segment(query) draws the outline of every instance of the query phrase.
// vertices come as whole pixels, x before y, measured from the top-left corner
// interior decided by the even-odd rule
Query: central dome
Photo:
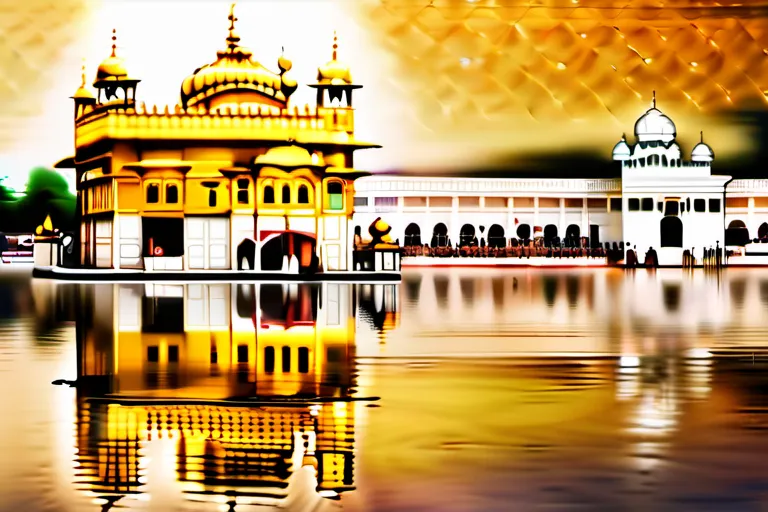
[[[639,118],[635,125],[635,134],[639,142],[652,141],[660,141],[668,143],[674,140],[676,136],[676,128],[672,120],[655,107],[647,111],[644,115]]]
[[[296,83],[291,79],[284,79],[283,74],[291,68],[291,62],[282,56],[279,61],[280,74],[272,72],[253,59],[251,51],[239,45],[240,37],[236,33],[234,25],[235,21],[234,12],[230,11],[230,25],[227,39],[227,49],[217,52],[217,60],[198,69],[183,81],[181,89],[181,103],[184,108],[201,105],[209,109],[215,108],[220,105],[236,103],[241,104],[251,103],[285,107],[289,96],[296,90]]]

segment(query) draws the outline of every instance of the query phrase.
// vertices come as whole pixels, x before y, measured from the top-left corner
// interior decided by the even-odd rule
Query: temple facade
[[[634,247],[640,256],[653,248],[661,265],[681,265],[685,249],[701,260],[705,248],[727,247],[737,257],[768,253],[759,242],[768,242],[768,180],[746,179],[733,180],[729,177],[713,174],[714,153],[702,138],[687,159],[676,140],[677,132],[673,121],[658,109],[654,96],[653,105],[635,124],[635,143],[630,143],[624,136],[614,148],[612,156],[620,167],[620,176],[613,178],[475,178],[378,175],[360,179],[356,184],[354,224],[362,227],[378,216],[386,216],[392,228],[391,236],[407,248],[427,244],[431,247],[485,245],[489,247],[505,247],[527,241],[544,245],[567,243],[573,245],[595,247],[606,243],[625,242],[626,251]],[[763,259],[744,260],[759,264]]]
[[[199,68],[182,82],[179,103],[173,108],[148,107],[138,100],[139,80],[131,76],[113,41],[112,54],[100,64],[91,90],[84,72],[82,86],[74,93],[75,155],[60,162],[56,167],[76,170],[79,228],[74,241],[75,260],[83,268],[164,271],[246,270],[303,273],[352,270],[353,234],[350,230],[355,180],[366,173],[354,169],[354,152],[379,146],[355,139],[352,93],[361,87],[353,83],[349,68],[338,60],[335,38],[330,62],[318,67],[317,82],[309,85],[317,91],[316,105],[299,108],[288,103],[298,84],[291,76],[292,61],[281,55],[277,60],[278,73],[272,72],[255,60],[252,52],[241,45],[232,11],[226,45],[214,61]]]

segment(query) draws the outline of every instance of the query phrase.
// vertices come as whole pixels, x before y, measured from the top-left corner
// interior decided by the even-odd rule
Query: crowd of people
[[[617,242],[589,245],[589,238],[583,237],[578,239],[568,240],[556,240],[545,242],[542,238],[534,239],[509,239],[505,245],[487,245],[483,239],[479,243],[451,244],[449,240],[444,244],[407,245],[403,247],[403,257],[421,256],[438,257],[529,258],[534,257],[557,258],[607,258],[609,262],[618,262],[624,258],[624,242]]]

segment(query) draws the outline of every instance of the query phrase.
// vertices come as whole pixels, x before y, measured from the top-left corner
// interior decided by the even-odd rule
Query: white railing
[[[609,193],[621,191],[621,179],[525,179],[495,178],[439,178],[407,177],[400,176],[396,177],[365,177],[354,182],[357,193],[387,192],[422,193],[439,195],[444,194],[469,194],[473,195],[482,194],[517,193],[525,194],[532,193]]]

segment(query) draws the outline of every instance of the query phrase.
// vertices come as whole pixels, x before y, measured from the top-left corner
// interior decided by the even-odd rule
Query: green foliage
[[[69,192],[66,180],[57,172],[48,168],[37,167],[30,172],[25,195],[18,199],[13,198],[9,190],[0,190],[0,231],[7,232],[32,233],[37,226],[42,224],[46,215],[50,215],[54,227],[64,231],[75,229],[76,197]]]

